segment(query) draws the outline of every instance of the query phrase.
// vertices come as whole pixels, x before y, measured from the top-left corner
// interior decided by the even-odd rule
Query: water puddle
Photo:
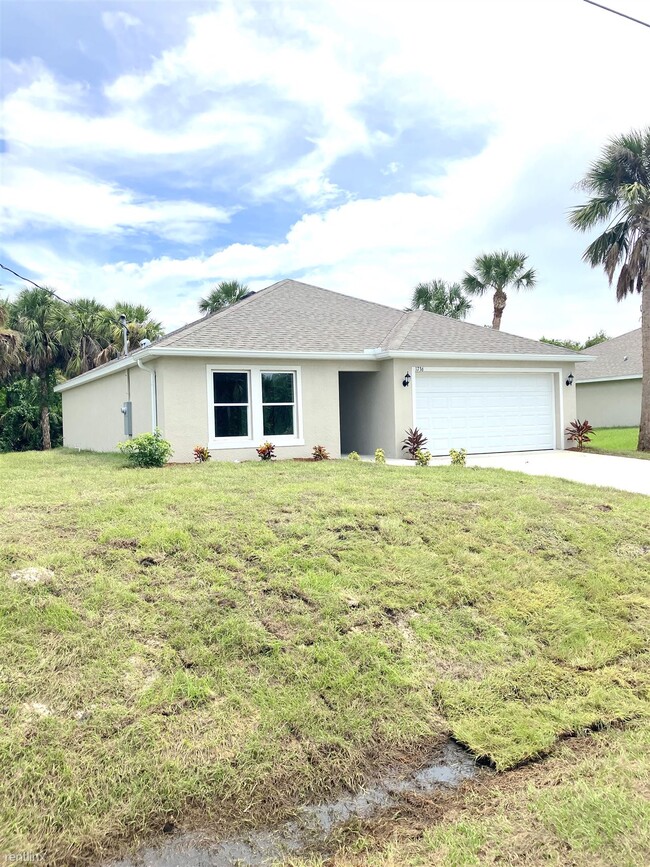
[[[332,831],[353,818],[369,818],[378,809],[395,805],[404,794],[429,794],[443,787],[454,787],[477,774],[479,770],[470,754],[450,740],[433,755],[427,765],[420,769],[409,773],[404,769],[395,769],[357,794],[344,795],[333,801],[302,807],[294,819],[274,829],[257,830],[217,841],[211,840],[208,832],[181,832],[171,835],[163,845],[143,849],[135,858],[111,863],[105,867],[234,867],[266,867],[285,858],[323,843]]]

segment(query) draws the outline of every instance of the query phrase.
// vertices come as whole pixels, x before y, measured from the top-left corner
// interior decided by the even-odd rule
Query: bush
[[[415,459],[418,466],[428,466],[431,459],[431,455],[429,451],[425,450],[418,450],[415,455]]]
[[[378,447],[375,452],[374,459],[376,463],[381,464],[385,464],[386,460],[384,450]]]
[[[270,461],[276,457],[275,452],[275,445],[268,441],[265,441],[261,446],[256,449],[258,455],[262,461]]]
[[[348,456],[348,460],[355,461],[360,461],[361,459],[359,453],[355,451],[352,451]]]
[[[403,440],[402,451],[407,450],[412,460],[415,460],[417,451],[422,450],[426,444],[428,440],[417,427],[415,428],[406,430],[406,438]]]
[[[198,445],[193,448],[194,460],[196,462],[201,463],[209,461],[211,459],[211,455],[207,447]]]
[[[591,441],[590,433],[595,435],[595,431],[587,420],[581,422],[579,419],[576,419],[564,430],[568,440],[576,442],[578,450],[584,450],[584,444]]]
[[[451,460],[451,464],[457,466],[466,466],[466,457],[467,453],[465,448],[459,450],[451,449],[449,453]]]
[[[146,468],[161,467],[165,465],[173,452],[171,444],[163,438],[160,430],[158,428],[152,433],[143,433],[127,441],[118,444],[119,451],[124,455],[131,466]]]
[[[320,445],[315,445],[312,450],[312,456],[314,461],[330,460],[330,456],[324,446]]]

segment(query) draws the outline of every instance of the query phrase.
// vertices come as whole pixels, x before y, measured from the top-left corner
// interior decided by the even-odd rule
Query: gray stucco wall
[[[630,380],[611,380],[606,382],[578,383],[577,388],[577,416],[582,420],[587,420],[595,427],[631,427],[639,425],[641,410],[641,398],[642,382],[640,378]]]

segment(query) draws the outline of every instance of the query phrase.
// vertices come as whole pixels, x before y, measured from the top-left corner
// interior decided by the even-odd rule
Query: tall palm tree
[[[76,376],[94,368],[97,362],[97,356],[110,344],[110,331],[106,307],[93,299],[83,298],[71,302],[62,312],[63,316],[61,324],[62,341],[69,351],[69,357],[66,368],[67,376]]]
[[[472,306],[471,302],[464,293],[459,283],[448,283],[443,280],[433,280],[431,281],[418,283],[413,291],[411,302],[412,309],[420,309],[457,319],[465,319]]]
[[[9,326],[11,309],[9,303],[4,299],[0,301],[0,381],[5,380],[8,376],[19,368],[23,358],[22,338],[19,332]]]
[[[49,405],[50,389],[56,368],[65,358],[65,349],[62,337],[62,303],[55,298],[51,290],[39,287],[22,290],[12,304],[12,315],[14,327],[21,333],[24,352],[23,368],[28,376],[35,375],[39,382],[39,409],[42,443],[42,448],[46,450],[51,448]]]
[[[123,313],[126,317],[128,332],[128,347],[130,351],[138,348],[140,343],[144,338],[154,342],[164,334],[164,329],[161,323],[151,318],[151,310],[143,305],[136,305],[126,302],[118,302],[104,313],[104,326],[106,330],[106,344],[97,355],[96,363],[101,364],[121,356],[124,352],[122,327],[120,323],[120,317]]]
[[[506,289],[511,287],[517,290],[524,288],[533,288],[536,284],[536,273],[534,269],[526,269],[527,256],[517,252],[498,251],[494,253],[480,255],[475,260],[473,266],[473,273],[467,272],[461,284],[467,293],[474,295],[482,295],[488,291],[493,291],[493,319],[492,326],[495,330],[499,330],[507,299]]]
[[[202,298],[199,303],[199,309],[202,314],[209,315],[234,304],[241,300],[249,291],[248,286],[237,280],[230,280],[228,281],[222,281],[215,287],[210,292],[206,298]]]
[[[611,286],[617,271],[616,296],[618,301],[635,293],[641,294],[642,363],[643,367],[641,412],[638,450],[650,452],[650,127],[647,128],[612,138],[602,151],[600,158],[593,163],[579,186],[592,196],[586,203],[573,209],[570,218],[571,224],[580,231],[586,231],[600,224],[606,225],[605,231],[588,246],[582,258],[593,267],[603,266]]]

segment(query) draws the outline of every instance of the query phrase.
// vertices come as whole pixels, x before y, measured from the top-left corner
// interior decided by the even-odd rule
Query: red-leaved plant
[[[324,446],[320,445],[315,445],[312,450],[312,456],[314,461],[330,460],[330,456]]]
[[[412,460],[416,460],[416,455],[418,451],[423,451],[428,440],[417,427],[406,430],[406,436],[403,441],[402,450],[407,450]]]
[[[200,445],[198,445],[193,448],[194,461],[200,463],[209,461],[211,459],[211,455],[207,447]]]
[[[268,441],[265,441],[261,446],[256,449],[257,453],[261,460],[265,461],[269,461],[275,458],[275,445]]]
[[[576,419],[565,429],[565,433],[569,441],[576,442],[578,450],[584,450],[584,444],[591,441],[591,434],[595,435],[595,431],[587,420],[583,421]]]

